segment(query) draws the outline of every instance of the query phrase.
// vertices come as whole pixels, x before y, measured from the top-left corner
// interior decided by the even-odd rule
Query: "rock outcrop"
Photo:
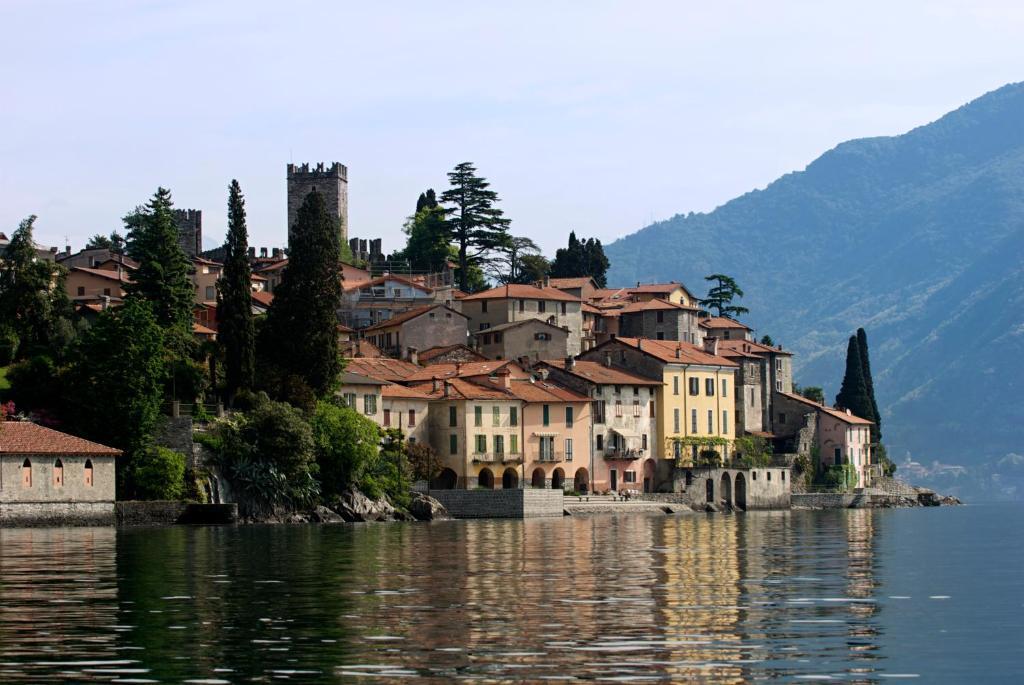
[[[341,494],[331,505],[331,509],[338,514],[347,522],[389,521],[398,519],[395,508],[385,499],[375,500],[371,499],[357,489],[351,488]]]
[[[450,517],[445,507],[437,500],[427,495],[420,493],[416,493],[413,497],[409,505],[408,509],[413,518],[420,521],[445,520],[449,519]]]

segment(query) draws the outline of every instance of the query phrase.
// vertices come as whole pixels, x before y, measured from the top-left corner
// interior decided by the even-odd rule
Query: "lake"
[[[1024,673],[1024,506],[970,506],[933,509],[810,511],[668,516],[606,515],[546,520],[319,526],[178,527],[153,529],[0,529],[0,681],[193,682],[198,683],[388,681],[414,677],[436,680],[580,680],[741,682],[766,679],[877,682],[907,678],[929,683],[1022,682]]]

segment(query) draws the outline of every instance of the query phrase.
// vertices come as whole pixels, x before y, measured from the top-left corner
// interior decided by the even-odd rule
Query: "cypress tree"
[[[159,325],[166,331],[166,341],[170,349],[183,358],[193,348],[192,326],[195,289],[190,277],[192,265],[179,243],[177,226],[172,213],[173,206],[170,191],[160,187],[147,205],[126,217],[125,222],[129,230],[127,238],[128,255],[141,264],[125,288],[129,298],[141,299],[149,302]]]
[[[296,225],[292,227],[289,257],[266,320],[266,337],[260,339],[266,356],[283,376],[284,387],[294,387],[293,379],[300,379],[316,396],[323,396],[335,387],[341,368],[337,340],[337,311],[341,303],[340,269],[340,238],[334,222],[330,218],[323,195],[313,190],[306,197],[297,215]]]
[[[218,296],[218,341],[224,350],[225,366],[226,396],[230,402],[238,390],[251,390],[254,382],[255,352],[255,338],[251,300],[251,271],[248,259],[248,242],[244,199],[237,180],[232,180],[229,188],[228,225],[223,273],[217,284]]]
[[[881,420],[880,414],[875,396],[866,333],[863,328],[859,328],[856,333],[863,374],[870,403],[874,417],[874,424],[871,428],[871,441],[876,444],[880,442],[881,436],[880,426]]]
[[[846,368],[840,391],[836,398],[836,405],[841,408],[848,409],[856,415],[867,420],[875,421],[875,418],[864,377],[859,345],[856,336],[849,337],[846,361]]]

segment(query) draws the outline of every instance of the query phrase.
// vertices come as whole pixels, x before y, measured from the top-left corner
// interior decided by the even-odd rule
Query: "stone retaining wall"
[[[115,521],[115,506],[113,501],[105,502],[10,502],[0,503],[0,526],[7,527],[30,526],[70,526],[99,525],[106,526],[113,525]]]
[[[866,507],[870,504],[870,496],[860,495],[849,493],[792,493],[791,498],[793,507],[813,509],[827,509],[850,508],[858,505]]]
[[[564,500],[562,491],[547,489],[503,489],[501,490],[431,490],[430,495],[443,504],[453,518],[526,518],[563,516]]]
[[[123,526],[170,525],[178,523],[199,524],[225,524],[238,522],[237,504],[199,504],[170,501],[126,501],[116,503],[116,514],[117,524]]]

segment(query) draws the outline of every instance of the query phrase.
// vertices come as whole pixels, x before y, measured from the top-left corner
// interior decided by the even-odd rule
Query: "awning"
[[[546,432],[542,431],[535,431],[532,435],[539,437],[555,437],[559,436],[559,432],[549,431]]]
[[[636,432],[621,428],[615,427],[611,427],[610,430],[626,439],[627,445],[630,440],[638,442],[641,442],[641,434]]]

